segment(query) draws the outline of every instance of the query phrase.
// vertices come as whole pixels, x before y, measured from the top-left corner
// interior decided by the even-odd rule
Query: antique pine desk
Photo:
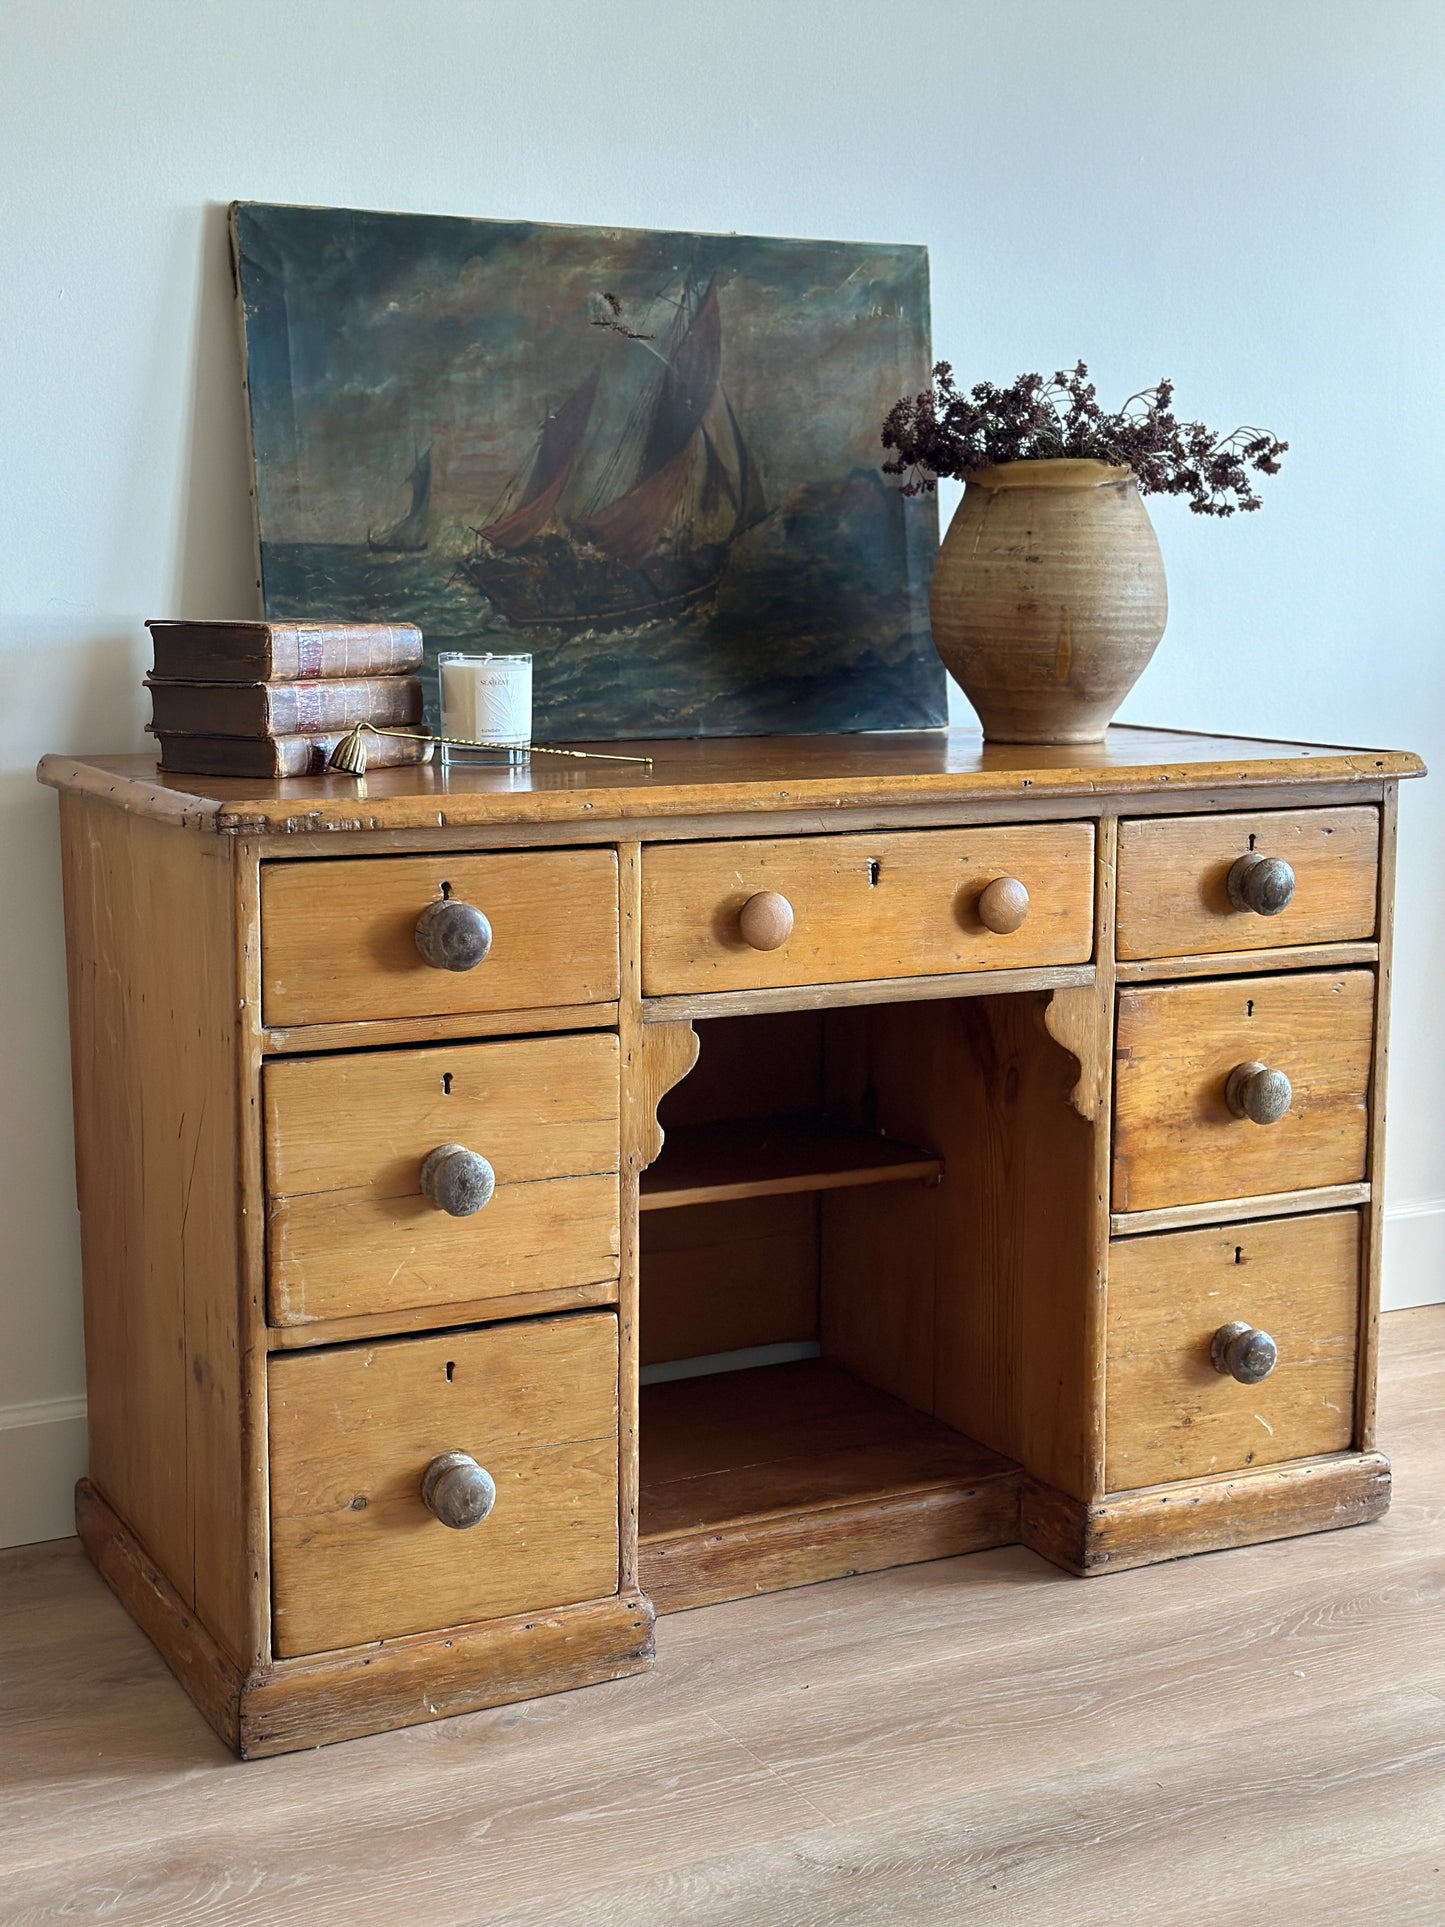
[[[650,1665],[654,1613],[1017,1541],[1080,1575],[1374,1519],[1388,1505],[1389,1465],[1375,1450],[1374,1390],[1395,795],[1413,756],[1118,728],[1100,749],[982,749],[973,733],[652,744],[653,770],[599,762],[272,782],[159,779],[149,758],[46,758],[40,775],[60,791],[88,1369],[90,1472],[78,1489],[78,1528],[95,1563],[229,1744],[260,1756],[613,1678]]]

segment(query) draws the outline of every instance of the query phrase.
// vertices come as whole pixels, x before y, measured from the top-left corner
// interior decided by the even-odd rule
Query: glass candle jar
[[[441,652],[437,657],[441,697],[441,735],[488,745],[488,750],[440,745],[443,765],[499,753],[508,764],[528,764],[532,725],[532,655],[469,654],[461,652]]]

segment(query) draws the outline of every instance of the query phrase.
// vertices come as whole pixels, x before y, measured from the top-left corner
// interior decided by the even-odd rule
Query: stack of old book
[[[149,621],[155,663],[147,681],[154,710],[150,729],[160,744],[159,767],[175,773],[248,777],[288,777],[323,773],[337,744],[361,722],[379,729],[422,729],[422,632],[411,624],[345,623],[278,619],[261,621]],[[420,763],[431,753],[426,738],[367,734],[367,763],[373,768]]]

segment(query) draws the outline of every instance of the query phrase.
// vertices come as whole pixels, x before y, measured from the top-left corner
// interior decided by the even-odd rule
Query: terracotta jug
[[[1058,460],[1009,462],[972,474],[938,556],[931,594],[932,635],[942,661],[976,707],[988,740],[1013,743],[1086,743],[1100,740],[1118,707],[1145,668],[1164,632],[1168,595],[1159,545],[1131,471],[1094,460]]]

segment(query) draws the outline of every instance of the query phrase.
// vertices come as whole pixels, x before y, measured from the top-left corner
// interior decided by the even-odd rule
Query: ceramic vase
[[[1116,710],[1147,665],[1163,633],[1167,615],[1167,586],[1158,541],[1130,470],[1095,461],[1061,459],[1003,464],[973,473],[939,552],[931,594],[932,635],[942,661],[975,706],[988,740],[1001,743],[1070,744],[1100,741]]]

